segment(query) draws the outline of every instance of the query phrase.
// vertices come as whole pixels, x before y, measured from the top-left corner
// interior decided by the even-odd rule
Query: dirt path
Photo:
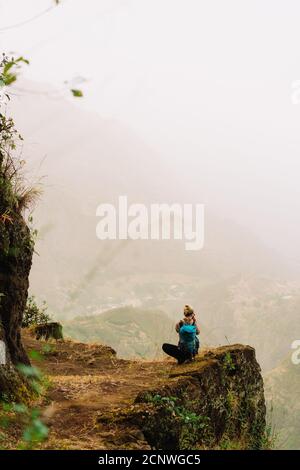
[[[43,361],[34,362],[49,378],[50,386],[43,404],[44,418],[50,430],[50,436],[43,448],[70,449],[110,449],[123,447],[128,448],[148,448],[143,436],[134,429],[127,429],[125,435],[123,430],[114,428],[113,424],[107,425],[97,423],[97,417],[108,412],[113,409],[117,411],[131,404],[140,391],[159,385],[166,377],[174,366],[172,362],[143,362],[128,361],[116,358],[109,347],[71,342],[67,341],[63,343],[49,344],[35,340],[26,332],[23,339],[28,351],[33,350],[40,352],[45,357]]]

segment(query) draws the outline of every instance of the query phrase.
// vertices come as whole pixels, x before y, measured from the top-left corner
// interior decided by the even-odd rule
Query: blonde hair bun
[[[184,307],[184,314],[186,315],[190,315],[194,314],[194,310],[193,309],[190,305],[186,304]]]

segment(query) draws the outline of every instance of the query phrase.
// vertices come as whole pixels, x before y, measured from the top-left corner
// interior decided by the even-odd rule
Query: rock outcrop
[[[28,279],[31,266],[32,256],[32,246],[30,240],[30,233],[24,221],[20,215],[16,214],[12,216],[12,222],[0,223],[0,291],[1,295],[0,312],[0,317],[9,356],[14,364],[20,363],[29,363],[29,361],[22,344],[21,339],[21,327],[23,314],[26,304],[29,283]]]
[[[4,191],[0,180],[0,340],[5,343],[6,355],[6,365],[0,365],[0,395],[4,394],[10,396],[23,395],[17,393],[21,386],[19,376],[14,367],[17,363],[29,364],[29,359],[23,347],[21,339],[21,327],[23,314],[26,304],[28,288],[28,279],[32,261],[33,247],[29,230],[22,216],[13,206],[9,209],[9,202],[5,199],[8,194]]]
[[[11,221],[4,222],[0,222],[0,292],[1,296],[0,301],[0,339],[4,342],[6,351],[6,365],[0,365],[0,394],[16,399],[21,400],[27,396],[26,387],[16,370],[14,366],[20,363],[29,364],[29,359],[23,347],[21,339],[21,330],[22,318],[27,299],[28,285],[28,278],[30,270],[32,257],[32,246],[29,231],[24,221],[20,215],[16,214],[12,216]]]
[[[126,429],[132,427],[141,433],[150,446],[155,449],[193,449],[197,448],[218,449],[259,449],[264,447],[265,433],[265,418],[266,412],[263,383],[260,367],[255,358],[255,350],[249,346],[237,345],[216,348],[203,355],[194,363],[175,368],[164,385],[159,388],[142,392],[136,397],[134,405],[123,411],[116,416],[110,415],[99,417],[99,422],[112,420],[115,426]]]

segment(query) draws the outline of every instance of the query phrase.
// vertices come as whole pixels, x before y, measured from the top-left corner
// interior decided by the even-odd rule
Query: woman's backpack
[[[179,332],[180,342],[180,347],[188,351],[189,352],[194,355],[196,350],[196,327],[193,325],[185,324],[180,328]]]

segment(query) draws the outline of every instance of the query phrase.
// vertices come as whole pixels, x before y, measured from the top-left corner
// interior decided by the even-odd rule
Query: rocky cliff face
[[[7,217],[3,217],[3,213],[1,207],[5,207],[5,204],[1,204],[1,187],[0,187],[0,339],[4,342],[6,350],[6,358],[7,364],[0,366],[0,394],[18,397],[18,390],[22,383],[14,367],[18,363],[29,364],[29,360],[21,341],[21,330],[22,318],[27,299],[28,285],[28,278],[31,266],[33,248],[31,241],[29,230],[20,214],[16,211],[11,211]],[[20,394],[20,398],[24,397],[24,389]]]
[[[162,386],[139,393],[133,405],[114,416],[113,412],[108,415],[99,417],[99,423],[111,421],[126,432],[128,428],[135,428],[135,432],[140,432],[151,447],[157,449],[193,449],[197,448],[232,449],[259,449],[265,446],[265,417],[266,413],[263,383],[260,368],[256,360],[254,349],[248,346],[234,345],[215,349],[200,356],[199,360],[191,364],[176,368]]]

